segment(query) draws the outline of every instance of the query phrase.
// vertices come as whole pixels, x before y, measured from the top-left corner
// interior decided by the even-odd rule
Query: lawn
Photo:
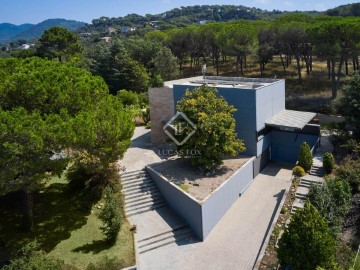
[[[21,230],[20,197],[15,194],[0,199],[0,213],[2,217],[0,221],[0,239],[5,245],[7,252],[0,252],[0,261],[8,259],[9,254],[17,250],[25,244],[30,241],[36,240],[40,247],[51,256],[64,261],[66,264],[75,266],[78,269],[85,269],[90,263],[97,265],[113,259],[113,264],[117,264],[118,269],[135,263],[133,239],[133,234],[129,231],[130,227],[128,223],[124,221],[116,243],[111,247],[104,241],[104,237],[99,228],[102,224],[97,215],[102,205],[101,201],[93,205],[89,202],[89,198],[88,194],[82,193],[76,193],[70,189],[63,175],[61,178],[54,177],[46,187],[35,196],[34,222],[35,222],[33,233],[26,233]]]

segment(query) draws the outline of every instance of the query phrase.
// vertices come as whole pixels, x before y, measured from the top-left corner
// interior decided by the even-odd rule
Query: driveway
[[[209,235],[204,242],[191,241],[187,242],[176,242],[139,255],[139,269],[143,270],[152,269],[191,270],[195,269],[202,270],[213,270],[234,269],[245,270],[252,269],[260,250],[271,222],[272,218],[276,211],[283,191],[290,189],[292,169],[282,167],[271,163],[256,177],[251,185],[242,196],[233,205]],[[121,163],[126,166],[128,171],[141,169],[146,165],[162,160],[156,155],[156,151],[149,143],[149,133],[143,129],[137,128],[134,138],[133,146],[129,149]],[[168,220],[164,220],[162,216],[155,211],[138,215],[136,219],[141,219],[141,224],[147,224],[146,231],[154,230],[153,235],[157,233],[158,228],[155,224],[170,224]]]

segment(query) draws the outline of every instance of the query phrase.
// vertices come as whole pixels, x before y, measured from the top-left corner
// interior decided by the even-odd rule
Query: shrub
[[[351,193],[351,189],[349,183],[338,178],[334,178],[329,180],[324,184],[320,186],[314,185],[310,188],[309,197],[310,201],[319,212],[323,218],[325,218],[331,228],[335,232],[339,232],[345,216],[350,208]]]
[[[330,174],[333,170],[335,165],[335,161],[333,156],[332,153],[328,152],[327,151],[324,155],[323,160],[323,167],[326,174]]]
[[[99,214],[99,219],[104,223],[102,227],[99,227],[105,236],[108,242],[115,243],[117,238],[118,233],[121,227],[122,220],[121,216],[120,201],[114,193],[112,188],[109,186],[107,186],[104,191],[104,195],[105,203],[104,207]]]
[[[21,249],[19,253],[17,258],[11,261],[10,265],[6,266],[1,269],[6,270],[50,270],[48,269],[55,270],[61,270],[65,267],[63,262],[49,257],[42,251],[38,247],[36,243],[30,243]]]
[[[327,224],[323,217],[318,212],[315,207],[311,205],[309,201],[307,201],[302,209],[297,210],[293,216],[287,228],[279,241],[278,256],[279,261],[283,269],[291,265],[291,269],[313,270],[319,266],[325,269],[333,269],[335,262],[335,240],[329,229]]]
[[[356,158],[357,159],[353,159],[349,156],[348,156],[344,158],[344,159],[340,164],[340,165],[336,167],[335,172],[336,176],[341,179],[347,181],[350,185],[352,187],[353,191],[357,191],[360,183],[360,160]]]
[[[300,149],[298,159],[298,163],[306,172],[310,170],[313,163],[313,159],[309,145],[305,142],[303,142],[300,147]]]
[[[293,169],[293,175],[298,176],[296,177],[301,177],[305,175],[306,174],[304,170],[301,166],[295,166]]]
[[[87,266],[86,270],[100,270],[98,269],[114,270],[123,269],[126,265],[123,259],[121,259],[121,260],[115,257],[114,258],[110,258],[106,256],[104,256],[101,261],[96,264],[92,263],[91,263]]]
[[[145,128],[146,126],[146,129],[151,129],[151,121],[150,121],[146,124]]]

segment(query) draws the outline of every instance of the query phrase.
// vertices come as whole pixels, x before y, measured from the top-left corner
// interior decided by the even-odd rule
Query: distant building
[[[111,37],[104,37],[102,38],[101,39],[101,40],[107,43],[109,43],[111,39]]]
[[[126,33],[134,31],[138,28],[135,27],[124,26],[120,28],[120,32],[122,33]]]
[[[80,33],[80,36],[85,37],[92,36],[92,33],[88,32],[84,33]]]
[[[20,50],[26,50],[30,49],[31,46],[28,44],[23,44],[19,47],[17,48]]]
[[[106,32],[109,36],[110,35],[117,32],[118,31],[114,28],[110,27],[109,26]]]

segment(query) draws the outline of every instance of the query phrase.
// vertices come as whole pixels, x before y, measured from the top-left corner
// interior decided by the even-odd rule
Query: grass
[[[87,194],[75,193],[69,189],[67,182],[65,178],[54,177],[46,187],[34,197],[35,206],[34,211],[34,228],[31,233],[22,231],[21,226],[20,199],[19,194],[13,194],[0,199],[0,213],[2,217],[0,221],[0,240],[5,243],[8,252],[4,256],[9,255],[20,248],[28,242],[36,240],[42,250],[43,250],[53,257],[62,260],[67,264],[75,266],[78,269],[85,269],[91,263],[97,265],[108,259],[117,258],[118,268],[133,265],[135,260],[134,255],[133,235],[130,231],[130,226],[125,220],[122,226],[117,241],[113,246],[109,246],[104,240],[104,237],[100,230],[101,222],[97,217],[99,202],[94,206],[88,203],[89,199]],[[9,259],[0,257],[0,261]]]
[[[331,113],[331,82],[328,78],[326,62],[314,57],[313,66],[313,71],[309,74],[306,73],[306,68],[305,63],[302,63],[302,83],[298,81],[297,69],[295,60],[294,59],[285,72],[282,66],[280,56],[274,56],[273,60],[267,64],[263,77],[268,78],[274,78],[275,76],[279,79],[286,79],[286,105],[287,109],[291,109],[305,111],[310,111],[328,114]],[[235,60],[229,56],[225,62],[220,61],[220,76],[237,76],[235,69]],[[251,77],[256,78],[261,76],[260,73],[258,64],[250,57],[248,57],[248,65],[244,72],[244,77]],[[197,75],[201,75],[201,70],[190,70],[189,64],[185,64],[182,73],[182,77],[188,77]],[[216,75],[216,70],[208,59],[208,71],[209,71]],[[343,81],[345,77],[344,73],[341,80]]]
[[[188,193],[189,192],[189,188],[190,188],[188,185],[184,184],[180,184],[179,187],[184,191]]]

